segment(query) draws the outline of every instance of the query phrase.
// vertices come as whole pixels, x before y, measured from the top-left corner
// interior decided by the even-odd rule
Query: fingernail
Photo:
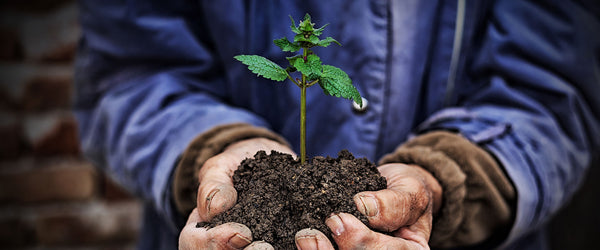
[[[241,235],[236,233],[234,236],[229,239],[228,244],[234,248],[241,248],[251,243],[251,239],[249,239]]]
[[[345,231],[344,226],[342,221],[338,214],[333,214],[335,215],[330,216],[325,222],[328,227],[330,228],[334,235],[339,236]]]
[[[255,250],[274,250],[274,247],[270,244],[266,242],[262,241],[255,241],[247,247],[243,249],[248,250],[248,249]]]
[[[296,242],[298,249],[303,250],[314,249],[318,249],[317,239],[316,239],[315,235],[303,235],[305,236],[300,236],[296,238]]]
[[[210,215],[210,207],[213,197],[221,190],[217,189],[215,189],[211,191],[206,198],[206,212],[207,210]]]
[[[362,213],[366,215],[368,217],[372,217],[377,215],[379,211],[378,209],[378,205],[376,200],[374,197],[370,196],[359,195],[359,200],[361,201],[362,205],[363,206],[358,206],[358,210]]]

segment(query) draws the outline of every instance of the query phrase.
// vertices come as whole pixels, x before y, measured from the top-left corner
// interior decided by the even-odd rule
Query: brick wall
[[[82,158],[78,145],[77,124],[69,109],[73,91],[72,74],[73,59],[79,33],[76,3],[71,1],[0,1],[0,248],[21,249],[134,249],[141,218],[141,204]]]

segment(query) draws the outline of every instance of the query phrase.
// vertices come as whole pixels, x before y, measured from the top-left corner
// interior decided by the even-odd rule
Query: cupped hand
[[[257,151],[263,150],[269,153],[273,150],[284,153],[295,155],[293,151],[288,147],[272,140],[261,138],[254,138],[237,142],[229,146],[221,153],[207,160],[199,171],[198,176],[199,183],[197,199],[197,206],[200,218],[204,221],[208,221],[218,214],[230,208],[236,203],[237,197],[237,193],[233,186],[232,175],[239,165],[244,159],[253,157]]]
[[[339,249],[429,249],[428,243],[429,235],[431,231],[432,219],[430,213],[421,217],[412,225],[400,228],[389,235],[373,231],[351,214],[343,213],[331,215],[325,222],[332,231],[332,235]],[[334,250],[333,245],[323,233],[313,229],[302,229],[296,236],[296,245],[298,249],[307,250],[311,249],[328,250]]]
[[[381,174],[387,179],[388,185],[387,189],[376,191],[361,192],[354,197],[358,210],[366,216],[371,227],[390,234],[379,233],[370,229],[354,216],[345,213],[335,214],[329,217],[326,221],[327,226],[331,229],[333,238],[340,249],[429,249],[428,243],[432,228],[432,222],[433,214],[439,210],[442,198],[442,188],[435,178],[428,172],[418,166],[394,163],[382,165],[378,168]],[[320,232],[311,232],[310,236],[296,237],[297,246],[302,249],[333,249],[330,242],[325,238],[318,236]]]
[[[196,228],[198,222],[207,222],[216,215],[230,208],[236,203],[237,193],[233,186],[232,178],[233,173],[244,159],[253,157],[257,151],[263,150],[269,153],[273,150],[294,155],[293,151],[286,146],[274,141],[262,138],[254,138],[237,142],[229,146],[221,153],[207,160],[199,171],[198,178],[200,184],[198,189],[197,208],[193,210],[189,217],[186,225],[181,232],[179,239],[179,249],[274,249],[270,244],[260,241],[253,242],[250,229],[244,225],[236,223],[227,223],[209,229],[202,227]]]
[[[421,217],[429,215],[438,211],[441,204],[442,196],[442,188],[436,179],[428,172],[419,166],[395,163],[382,165],[378,169],[382,176],[387,179],[387,190],[361,192],[354,196],[354,200],[360,212],[367,216],[370,225],[376,229],[387,232],[392,232],[402,227],[409,226],[415,224]]]

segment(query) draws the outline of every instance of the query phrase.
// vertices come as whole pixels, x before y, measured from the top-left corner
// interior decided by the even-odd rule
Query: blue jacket
[[[457,131],[494,155],[502,165],[516,188],[518,197],[515,222],[506,243],[521,248],[538,244],[536,233],[576,190],[600,141],[600,12],[597,4],[560,0],[538,3],[527,1],[432,1],[338,0],[268,1],[149,1],[81,0],[80,4],[83,32],[76,64],[76,115],[80,123],[81,143],[87,157],[147,203],[142,248],[176,248],[176,240],[184,215],[177,215],[171,201],[171,177],[177,158],[195,136],[217,125],[242,122],[269,128],[288,139],[296,148],[299,144],[299,89],[292,83],[275,83],[255,76],[232,57],[239,54],[260,54],[285,66],[287,55],[272,44],[273,39],[291,36],[289,14],[297,20],[309,12],[318,25],[330,23],[324,34],[340,41],[344,46],[315,50],[325,63],[334,65],[346,71],[369,104],[366,113],[354,113],[351,102],[324,95],[318,87],[308,88],[308,122],[307,141],[309,155],[334,155],[342,148],[375,161],[407,140],[410,135],[438,129]]]

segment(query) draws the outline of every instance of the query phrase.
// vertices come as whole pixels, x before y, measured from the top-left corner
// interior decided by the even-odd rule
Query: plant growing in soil
[[[210,222],[198,223],[198,227],[206,226],[210,227],[228,222],[237,222],[249,227],[255,240],[261,240],[271,243],[275,249],[295,249],[294,236],[300,230],[306,228],[316,229],[328,235],[330,231],[323,221],[333,213],[345,212],[354,215],[364,223],[368,223],[367,218],[357,210],[352,196],[363,191],[374,191],[386,188],[386,179],[379,174],[376,165],[364,158],[358,159],[346,150],[342,150],[337,158],[317,156],[311,159],[306,159],[306,89],[318,83],[326,94],[351,99],[362,106],[362,98],[346,73],[337,67],[322,64],[321,59],[310,49],[316,46],[326,47],[333,43],[339,44],[336,40],[330,37],[318,39],[326,25],[316,30],[308,13],[297,27],[292,17],[291,29],[296,34],[292,42],[285,38],[278,39],[273,42],[285,52],[302,52],[297,55],[287,58],[290,65],[285,69],[263,57],[255,55],[241,55],[234,57],[248,66],[251,71],[263,77],[277,81],[283,81],[288,79],[301,88],[301,152],[300,159],[295,159],[290,155],[273,151],[269,156],[264,151],[260,151],[251,159],[245,159],[231,177],[238,195],[236,204],[230,209],[212,218]],[[295,78],[291,75],[297,71],[301,77]],[[332,238],[328,236],[331,242],[336,245]]]
[[[260,76],[276,81],[282,81],[289,79],[301,89],[300,138],[300,160],[302,164],[306,162],[306,89],[318,83],[323,90],[325,94],[354,100],[357,103],[362,107],[362,99],[360,94],[356,88],[352,85],[352,81],[344,71],[336,67],[329,65],[323,65],[321,59],[310,49],[317,46],[327,47],[332,43],[341,44],[330,36],[322,40],[319,38],[327,24],[316,30],[311,20],[310,14],[306,14],[303,20],[296,26],[294,19],[290,16],[292,24],[290,29],[296,34],[292,43],[285,37],[274,41],[275,44],[280,47],[283,52],[295,52],[302,51],[297,55],[286,58],[289,62],[289,66],[285,69],[266,58],[256,55],[240,55],[233,57],[247,65],[252,72]],[[292,77],[292,72],[300,72],[301,78],[296,78]]]

